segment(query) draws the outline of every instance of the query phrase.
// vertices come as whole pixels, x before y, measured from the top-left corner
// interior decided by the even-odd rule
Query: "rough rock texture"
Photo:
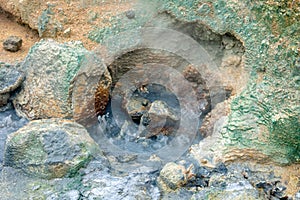
[[[126,101],[126,106],[125,104],[126,111],[134,121],[140,121],[142,116],[147,113],[151,104],[151,103],[148,99],[141,97],[137,97],[133,96],[133,97],[127,100]]]
[[[186,184],[187,180],[186,178],[187,174],[186,173],[186,169],[182,166],[175,163],[167,163],[161,171],[160,174],[160,179],[170,188],[174,190]]]
[[[66,199],[70,200],[85,199],[102,199],[106,200],[115,199],[143,199],[156,200],[160,199],[160,192],[157,186],[155,186],[155,174],[150,174],[139,172],[129,174],[113,175],[109,169],[109,164],[104,156],[98,156],[95,160],[91,161],[86,168],[80,171],[80,175],[70,178],[62,178],[47,180],[36,177],[29,177],[17,170],[6,166],[0,173],[1,180],[0,185],[0,196],[2,200],[8,200],[12,199],[16,200],[29,199],[53,199],[57,200]]]
[[[3,111],[1,109],[0,116],[0,169],[2,169],[4,153],[5,145],[7,138],[8,135],[16,131],[20,128],[27,124],[28,122],[27,120],[23,118],[19,118],[16,114],[15,111],[10,108],[8,108]]]
[[[80,168],[86,165],[90,161],[92,154],[97,152],[97,144],[90,138],[88,133],[85,128],[78,124],[67,120],[57,120],[45,120],[33,121],[18,131],[8,136],[5,152],[4,165],[20,169],[29,174],[44,178],[51,178],[67,176],[74,176]]]
[[[160,192],[158,188],[155,184],[155,179],[156,175],[151,173],[146,173],[146,171],[138,171],[121,176],[115,175],[109,173],[108,169],[96,170],[99,169],[99,165],[97,162],[93,162],[84,172],[85,176],[84,174],[82,181],[82,185],[86,188],[90,188],[86,191],[83,191],[82,195],[84,199],[129,199],[141,199],[158,200],[160,197]]]
[[[99,58],[95,55],[91,53],[87,55],[82,59],[80,68],[72,82],[71,93],[72,91],[72,100],[73,116],[76,121],[84,125],[89,126],[97,123],[97,115],[103,115],[109,100],[110,91],[112,82],[111,77],[106,67]]]
[[[299,24],[300,6],[298,1],[279,1],[269,0],[263,3],[259,1],[221,0],[215,1],[159,0],[158,8],[160,13],[167,13],[167,18],[179,22],[166,27],[179,30],[188,24],[191,29],[187,28],[186,32],[201,44],[212,43],[217,46],[207,51],[213,52],[218,63],[218,70],[225,86],[232,86],[232,94],[237,95],[230,99],[230,113],[226,116],[228,107],[218,115],[218,110],[223,109],[218,106],[206,119],[205,128],[207,137],[198,144],[193,145],[188,154],[197,164],[210,169],[216,168],[220,162],[225,162],[227,166],[232,162],[246,161],[266,164],[268,167],[262,168],[267,177],[257,182],[261,178],[251,179],[252,170],[239,171],[239,166],[228,171],[237,172],[236,175],[215,174],[209,177],[209,183],[210,189],[201,189],[203,182],[192,179],[192,186],[196,185],[189,194],[195,199],[243,199],[247,198],[252,199],[272,199],[285,198],[284,186],[277,183],[276,177],[285,177],[284,184],[288,184],[289,194],[299,198],[299,165],[295,165],[295,169],[285,171],[289,166],[281,168],[284,173],[272,173],[271,168],[279,164],[299,163],[299,118],[300,114],[299,103]],[[81,186],[81,182],[73,188],[60,188],[61,191],[67,191],[66,194],[55,193],[50,195],[44,194],[38,198],[45,197],[61,199],[77,195],[79,190],[82,196],[87,197],[105,196],[117,198],[131,197],[129,187],[115,187],[119,182],[110,175],[104,176],[100,171],[99,177],[108,177],[113,186],[106,183],[106,179],[91,177],[95,180],[93,191],[80,190]],[[162,23],[151,16],[144,17],[147,13],[142,11],[135,13],[135,19],[126,24],[116,17],[114,22],[110,23],[111,27],[105,27],[94,31],[90,34],[100,41],[106,36],[110,37],[114,34],[146,24],[150,26],[157,24],[163,27]],[[115,61],[109,66],[115,82],[125,73],[153,55],[128,51],[124,57],[114,57]],[[50,4],[43,12],[40,19],[39,29],[42,34],[52,15]],[[174,55],[170,60],[175,62],[162,62],[171,66],[181,64],[187,65]],[[132,178],[119,178],[121,182],[129,183]],[[183,199],[188,197],[177,193],[174,197]],[[255,186],[264,195],[258,196]],[[203,179],[207,178],[206,173],[200,173]],[[231,39],[234,35],[240,42]],[[163,61],[165,57],[158,59],[158,63]],[[182,175],[173,173],[175,178]],[[183,167],[190,172],[188,165]],[[33,187],[30,191],[40,189]],[[166,183],[174,177],[170,176]],[[245,50],[244,56],[240,50]],[[239,48],[241,44],[246,48]],[[165,195],[165,200],[170,196]],[[31,1],[19,1],[27,3]],[[225,49],[225,52],[217,49]],[[155,8],[147,5],[145,7]],[[99,87],[99,91],[103,90]]]
[[[299,161],[299,124],[299,83],[295,65],[297,57],[299,57],[299,49],[296,44],[299,39],[299,34],[292,34],[299,31],[299,24],[296,19],[299,18],[299,1],[296,3],[298,6],[290,6],[283,2],[278,7],[274,4],[260,4],[256,2],[248,3],[239,2],[235,4],[232,2],[216,1],[211,4],[207,4],[210,8],[210,12],[200,17],[198,12],[199,6],[206,3],[189,5],[188,1],[180,2],[171,5],[164,1],[164,8],[176,16],[176,18],[197,20],[208,25],[215,33],[230,33],[234,35],[242,41],[245,47],[245,68],[251,69],[250,82],[243,92],[234,99],[231,104],[231,110],[227,127],[223,135],[223,140],[226,147],[230,147],[235,146],[243,151],[247,149],[251,152],[256,150],[264,154],[271,159],[279,163],[285,164]],[[288,20],[281,21],[284,15],[281,11],[289,11],[291,15]],[[186,9],[185,15],[178,11],[181,5]],[[271,14],[274,20],[264,17]],[[282,43],[288,44],[284,48]],[[256,156],[252,159],[260,158],[260,156]]]
[[[220,163],[214,167],[206,167],[201,164],[199,165],[195,160],[188,158],[190,159],[178,161],[175,163],[168,163],[162,170],[158,179],[158,182],[163,194],[161,199],[170,199],[177,198],[182,196],[185,199],[265,199],[282,199],[290,197],[286,181],[282,180],[282,177],[277,175],[278,171],[272,166],[256,164],[247,162],[226,164]]]
[[[115,34],[145,25],[172,28],[189,34],[202,45],[216,40],[226,52],[215,50],[206,46],[215,58],[221,58],[218,69],[225,85],[234,87],[232,94],[236,95],[231,102],[231,111],[229,115],[229,119],[223,134],[225,148],[235,147],[243,152],[246,148],[251,152],[260,152],[279,164],[288,164],[299,161],[299,115],[299,70],[298,66],[299,50],[299,8],[299,2],[268,1],[268,3],[236,1],[177,1],[159,0],[156,6],[161,14],[164,10],[169,17],[153,19],[153,15],[147,15],[143,13],[144,18],[136,16],[138,20],[134,23],[117,19],[113,21],[113,26],[98,29],[90,33],[90,38],[101,42]],[[231,53],[241,56],[243,48],[238,48],[239,44],[244,46],[244,55],[238,58]],[[242,42],[238,44],[232,41],[232,35]],[[164,22],[169,19],[169,23]]]
[[[15,52],[19,50],[20,50],[20,49],[22,45],[22,39],[16,36],[11,36],[7,38],[3,43],[3,48],[8,51]]]
[[[33,1],[27,0],[23,1],[13,0],[5,1],[7,0],[1,0],[0,3],[1,8],[11,13],[15,16],[19,17],[23,23],[27,24],[31,27],[35,29],[37,29],[37,20],[36,22],[39,13],[42,8],[47,6],[45,5],[42,6],[43,3],[39,1]]]
[[[21,66],[22,70],[26,71],[26,80],[23,85],[21,92],[17,96],[14,102],[15,107],[19,115],[23,116],[29,119],[37,119],[54,117],[57,118],[70,118],[74,116],[78,121],[92,114],[96,115],[95,106],[95,94],[98,86],[104,90],[99,93],[105,95],[106,99],[101,99],[100,103],[106,105],[108,98],[108,92],[110,84],[110,78],[106,69],[93,53],[89,52],[83,48],[82,44],[78,42],[72,43],[60,44],[51,40],[43,40],[32,47],[30,52]],[[102,74],[104,78],[101,79]],[[105,83],[102,84],[101,80]]]
[[[217,121],[223,117],[228,116],[228,115],[230,112],[229,104],[228,101],[226,101],[216,105],[216,107],[207,114],[203,120],[203,121],[200,128],[200,132],[203,137],[206,137],[213,134],[215,126],[218,126],[218,124],[216,124]]]
[[[152,103],[149,109],[148,113],[147,120],[150,121],[148,126],[147,129],[149,132],[147,136],[148,137],[152,137],[150,136],[161,134],[161,133],[167,135],[172,133],[172,129],[176,129],[176,124],[179,120],[179,116],[174,112],[172,108],[169,107],[167,103],[163,101],[157,100]],[[162,129],[166,129],[165,133]],[[141,120],[145,121],[145,118]]]
[[[24,79],[24,74],[16,69],[16,67],[9,65],[0,65],[0,107],[6,105],[10,96],[10,94],[20,86]]]
[[[70,35],[69,28],[71,28],[71,38],[77,40],[80,38],[92,48],[95,43],[90,42],[84,35],[96,24],[105,23],[104,21],[111,15],[125,11],[131,8],[131,1],[115,1],[83,0],[58,0],[43,1],[37,0],[0,0],[0,9],[12,14],[17,22],[28,25],[32,29],[37,30],[40,37],[56,37],[62,39],[64,42]]]

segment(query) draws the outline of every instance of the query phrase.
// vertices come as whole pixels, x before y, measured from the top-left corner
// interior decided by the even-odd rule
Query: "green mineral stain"
[[[38,32],[40,37],[42,37],[43,33],[47,28],[47,26],[50,20],[50,15],[54,14],[53,13],[51,10],[51,7],[47,7],[49,8],[45,9],[39,17],[38,20]]]
[[[300,126],[299,122],[300,110],[300,98],[299,94],[300,86],[299,71],[300,63],[299,59],[300,23],[300,11],[299,13],[300,2],[279,0],[271,0],[267,3],[260,1],[253,1],[237,2],[242,5],[237,5],[236,2],[221,0],[200,0],[196,1],[184,0],[152,0],[145,3],[150,2],[156,4],[157,12],[166,12],[177,19],[188,23],[197,21],[206,24],[215,32],[221,34],[230,33],[234,35],[238,35],[246,48],[245,55],[246,60],[245,64],[245,68],[250,70],[250,80],[246,89],[232,101],[231,110],[227,127],[224,137],[230,138],[228,145],[243,147],[252,147],[268,155],[272,155],[277,152],[273,159],[284,164],[295,162],[299,162],[299,145]],[[106,38],[127,30],[139,27],[152,20],[147,15],[141,16],[138,15],[138,23],[134,24],[133,22],[124,20],[123,17],[117,16],[110,21],[111,26],[100,28],[96,28],[90,33],[89,38],[100,43]],[[265,142],[258,140],[259,128],[262,124],[268,131],[263,137]],[[263,81],[257,83],[258,73],[264,73]],[[274,116],[279,116],[285,114],[285,118],[273,121]],[[200,9],[202,4],[204,11]]]

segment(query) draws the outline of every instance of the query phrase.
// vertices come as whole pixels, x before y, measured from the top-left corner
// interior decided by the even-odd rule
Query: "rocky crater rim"
[[[112,82],[109,103],[105,114],[112,117],[111,106],[111,102],[115,96],[120,97],[120,109],[123,114],[128,115],[134,123],[125,120],[124,125],[119,126],[117,131],[120,131],[121,135],[112,131],[111,137],[122,139],[123,134],[132,134],[132,130],[128,128],[131,125],[139,126],[142,124],[155,134],[146,134],[146,140],[148,136],[156,142],[156,140],[165,141],[163,136],[171,137],[169,133],[170,129],[162,129],[157,132],[157,129],[148,126],[148,112],[153,103],[162,106],[158,109],[160,114],[164,103],[146,102],[150,99],[144,99],[139,96],[135,98],[133,93],[147,93],[148,88],[152,87],[154,83],[151,79],[151,75],[147,78],[144,73],[149,73],[149,68],[145,66],[155,66],[164,65],[171,69],[178,72],[182,75],[183,79],[178,78],[173,80],[168,81],[170,71],[163,68],[159,69],[160,73],[153,71],[154,74],[157,73],[157,79],[169,82],[163,87],[170,88],[175,82],[188,81],[190,87],[180,86],[177,90],[188,91],[195,93],[197,105],[195,107],[199,108],[202,114],[198,120],[203,122],[205,126],[201,128],[195,127],[200,130],[202,137],[212,135],[214,124],[220,117],[229,115],[229,103],[223,104],[227,106],[219,116],[217,111],[211,115],[210,112],[216,105],[241,92],[248,82],[248,72],[244,67],[244,59],[245,48],[240,40],[231,33],[218,34],[211,30],[207,26],[197,22],[189,23],[171,19],[166,15],[159,22],[160,28],[153,24],[154,28],[170,29],[184,34],[204,49],[215,67],[211,69],[207,66],[198,68],[176,52],[172,52],[167,49],[157,49],[148,47],[142,42],[137,44],[119,47],[115,44],[105,43],[105,47],[101,46],[95,50],[99,57],[105,58],[104,61],[112,78]],[[150,121],[154,121],[161,118],[156,112]],[[184,103],[191,101],[191,98],[187,95]],[[99,96],[95,95],[95,102],[100,102]],[[171,124],[177,126],[179,123],[175,120]],[[135,36],[128,34],[133,38],[138,40]],[[120,41],[129,40],[128,38],[124,38]],[[207,85],[207,78],[211,85]],[[136,87],[129,87],[130,83]],[[193,49],[185,50],[184,55],[188,51]],[[179,129],[176,128],[170,131],[176,131]],[[169,119],[172,118],[169,111]],[[114,120],[108,121],[109,124]],[[198,59],[198,63],[202,63]]]

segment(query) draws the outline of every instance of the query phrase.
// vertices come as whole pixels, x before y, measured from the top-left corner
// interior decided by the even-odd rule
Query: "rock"
[[[28,122],[26,119],[18,117],[15,112],[12,108],[10,108],[8,109],[0,112],[0,170],[3,163],[3,161],[5,145],[7,138],[8,135],[16,131],[20,128],[27,124]]]
[[[214,190],[213,189],[209,190],[203,190],[200,192],[198,192],[192,196],[191,200],[202,199],[208,199],[221,200],[226,199],[243,200],[245,199],[250,200],[254,200],[259,199],[257,200],[261,200],[265,199],[260,197],[258,191],[254,188],[248,183],[243,182],[239,182],[237,183],[232,183],[228,185],[225,189],[221,190],[219,188]]]
[[[82,179],[82,186],[89,189],[83,191],[81,196],[84,199],[137,199],[156,200],[160,199],[161,194],[158,188],[155,184],[156,175],[150,174],[144,172],[136,173],[131,173],[127,175],[118,176],[110,174],[108,168],[103,170],[98,170],[84,175]]]
[[[18,114],[29,119],[58,118],[74,118],[78,121],[90,120],[92,118],[96,120],[96,114],[97,106],[105,109],[108,99],[111,80],[108,72],[97,56],[85,49],[80,42],[76,42],[60,44],[52,40],[43,40],[34,46],[20,67],[27,73],[25,82],[21,91],[16,97],[14,104]],[[101,98],[104,94],[105,98]]]
[[[128,10],[130,11],[126,11],[125,14],[128,19],[134,19],[135,17],[135,11],[133,10]]]
[[[186,170],[184,166],[171,162],[172,163],[167,163],[163,168],[160,173],[159,179],[169,188],[173,190],[174,190],[182,186],[186,183],[186,176],[185,172]]]
[[[98,148],[97,144],[92,139],[84,127],[72,121],[57,119],[42,120],[33,121],[16,132],[8,136],[8,138],[5,150],[4,165],[20,169],[26,173],[34,175],[39,177],[48,179],[66,176],[71,177],[75,175],[80,168],[85,166],[91,159],[94,153],[96,153]]]
[[[0,105],[1,107],[7,104],[10,97],[10,94],[8,93],[3,93],[5,94],[0,94]]]
[[[235,39],[234,41],[233,37],[230,37],[226,35],[225,34],[222,38],[222,44],[224,48],[228,50],[233,48],[236,44]]]
[[[86,55],[84,59],[81,61],[81,65],[80,69],[77,73],[76,77],[72,81],[72,85],[71,89],[72,93],[72,98],[73,116],[76,121],[86,126],[95,125],[93,124],[98,123],[97,119],[97,115],[101,115],[105,114],[107,104],[109,103],[110,92],[112,81],[110,74],[106,67],[98,57],[92,53]]]
[[[64,37],[68,37],[66,38],[70,37],[71,33],[71,28],[67,28],[66,31],[65,29],[63,33]]]
[[[230,112],[229,105],[228,101],[227,101],[217,104],[215,108],[205,116],[205,117],[200,128],[200,132],[204,138],[205,137],[206,137],[213,134],[214,128],[216,124],[217,121],[221,118],[227,116]]]
[[[192,65],[189,65],[185,67],[182,73],[185,78],[190,82],[192,82],[198,84],[203,84],[201,85],[205,84],[205,82],[202,77],[200,73],[197,68]]]
[[[189,65],[185,67],[182,73],[185,78],[190,82],[194,84],[194,86],[193,88],[197,96],[197,99],[199,103],[199,107],[203,115],[208,113],[211,109],[211,97],[209,92],[210,92],[206,85],[206,84],[197,68],[192,65]]]
[[[280,199],[288,199],[288,196],[286,194],[286,190],[287,188],[281,184],[280,185],[280,181],[270,182],[263,181],[258,183],[255,186],[260,189],[262,189],[265,194],[265,198],[267,199],[271,199],[275,197],[275,198]]]
[[[142,116],[147,113],[151,104],[151,103],[148,99],[141,97],[137,96],[133,96],[133,97],[129,99],[125,106],[127,112],[134,122],[140,123]]]
[[[38,15],[37,11],[41,11],[39,10],[43,9],[43,3],[45,7],[46,2],[42,2],[34,0],[32,1],[25,1],[5,0],[1,0],[0,3],[1,8],[6,11],[21,19],[22,21],[22,23],[27,24],[32,28],[37,30],[37,26],[36,22],[37,22]]]
[[[19,37],[15,36],[11,36],[7,38],[3,43],[3,48],[8,51],[15,52],[16,52],[21,49],[22,43],[22,39]]]
[[[157,100],[152,103],[146,117],[145,114],[142,118],[142,123],[147,124],[145,121],[149,121],[150,122],[148,126],[147,125],[147,130],[149,133],[145,136],[147,137],[151,137],[155,135],[162,134],[166,135],[171,134],[174,129],[176,128],[176,124],[179,120],[179,117],[164,101]]]
[[[215,121],[213,130],[212,135],[207,136],[196,145],[192,145],[189,151],[189,155],[200,163],[201,165],[213,168],[217,166],[221,162],[226,163],[230,163],[236,161],[246,161],[257,162],[263,164],[274,164],[268,156],[252,148],[240,148],[232,146],[227,146],[228,139],[222,135],[226,129],[225,128],[228,121],[228,117],[224,116]]]
[[[0,68],[0,107],[6,105],[10,96],[10,94],[20,86],[24,79],[24,77],[23,73],[19,72],[15,67],[11,66],[4,66]]]
[[[211,30],[207,27],[202,25],[203,24],[197,23],[194,28],[193,32],[192,33],[192,37],[196,39],[198,42],[198,40],[205,41],[221,41],[221,36],[218,34],[217,34]],[[204,6],[202,11],[203,11],[204,16],[205,14],[210,12],[210,7],[208,6]],[[204,10],[205,8],[206,10],[206,11]]]

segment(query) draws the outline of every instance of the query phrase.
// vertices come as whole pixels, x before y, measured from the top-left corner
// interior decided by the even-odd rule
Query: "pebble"
[[[19,37],[15,36],[11,36],[7,38],[3,43],[3,48],[8,51],[15,52],[19,51],[22,45],[22,39]]]
[[[129,10],[128,12],[127,10],[125,14],[128,19],[134,19],[135,17],[135,12],[133,10]]]

